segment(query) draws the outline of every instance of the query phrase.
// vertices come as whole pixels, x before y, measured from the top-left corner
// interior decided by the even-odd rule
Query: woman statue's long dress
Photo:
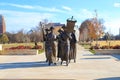
[[[61,63],[62,65],[63,61],[67,61],[66,62],[67,67],[69,63],[69,56],[70,46],[70,42],[69,37],[70,39],[69,34],[69,32],[68,34],[65,30],[61,35],[62,36],[61,47],[62,51],[61,49]]]

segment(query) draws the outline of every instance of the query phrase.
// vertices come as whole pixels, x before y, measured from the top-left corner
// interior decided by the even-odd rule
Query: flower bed
[[[18,49],[16,50],[21,49],[42,49],[42,46],[38,46],[38,45],[33,47],[31,46],[27,46],[21,45],[19,46],[7,48],[4,50],[14,50]]]
[[[117,46],[104,46],[98,47],[100,46],[94,46],[90,47],[90,50],[94,50],[95,52],[95,54],[105,54],[106,55],[111,54],[109,55],[114,54],[120,54],[120,45],[115,45]]]
[[[32,46],[27,46],[19,45],[21,46],[12,47],[4,49],[0,54],[3,55],[35,55],[39,53],[40,51],[41,49],[42,51],[42,46],[38,46],[30,47]]]

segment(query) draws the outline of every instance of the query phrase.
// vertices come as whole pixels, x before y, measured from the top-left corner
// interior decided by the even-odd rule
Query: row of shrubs
[[[9,50],[22,49],[42,49],[42,46],[41,45],[37,45],[33,47],[31,46],[27,46],[21,45],[19,46],[7,48],[4,50]]]
[[[91,45],[90,50],[97,49],[120,49],[120,45],[113,46],[109,46],[105,45],[106,46],[100,46],[102,47],[96,46],[92,46]]]

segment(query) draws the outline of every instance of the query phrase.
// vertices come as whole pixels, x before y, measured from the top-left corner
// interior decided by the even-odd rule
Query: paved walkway
[[[34,79],[43,80],[115,80],[120,80],[120,55],[92,55],[89,51],[85,50],[80,46],[78,46],[77,55],[77,61],[75,64],[72,60],[71,62],[68,67],[64,63],[61,67],[60,62],[58,62],[57,66],[51,65],[53,66],[49,66],[47,65],[49,64],[45,63],[45,59],[44,54],[36,55],[17,55],[6,56],[4,55],[0,56],[0,78],[1,80],[5,79],[18,80],[36,80]]]

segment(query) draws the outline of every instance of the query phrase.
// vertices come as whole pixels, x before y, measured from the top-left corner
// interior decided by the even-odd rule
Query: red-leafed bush
[[[91,50],[96,49],[101,49],[97,46],[91,46],[89,49]]]
[[[33,47],[29,46],[20,46],[17,48],[22,49],[31,49]]]
[[[112,48],[114,49],[120,49],[120,45],[117,45]]]
[[[42,46],[39,45],[38,47],[38,45],[33,47],[29,46],[20,45],[20,46],[13,47],[7,48],[4,50],[9,50],[22,49],[42,49]]]
[[[113,49],[114,46],[111,46],[108,48]]]
[[[15,47],[18,49],[25,49],[25,46],[22,45],[20,46]]]
[[[103,46],[101,47],[99,48],[101,49],[109,49],[109,46]]]

